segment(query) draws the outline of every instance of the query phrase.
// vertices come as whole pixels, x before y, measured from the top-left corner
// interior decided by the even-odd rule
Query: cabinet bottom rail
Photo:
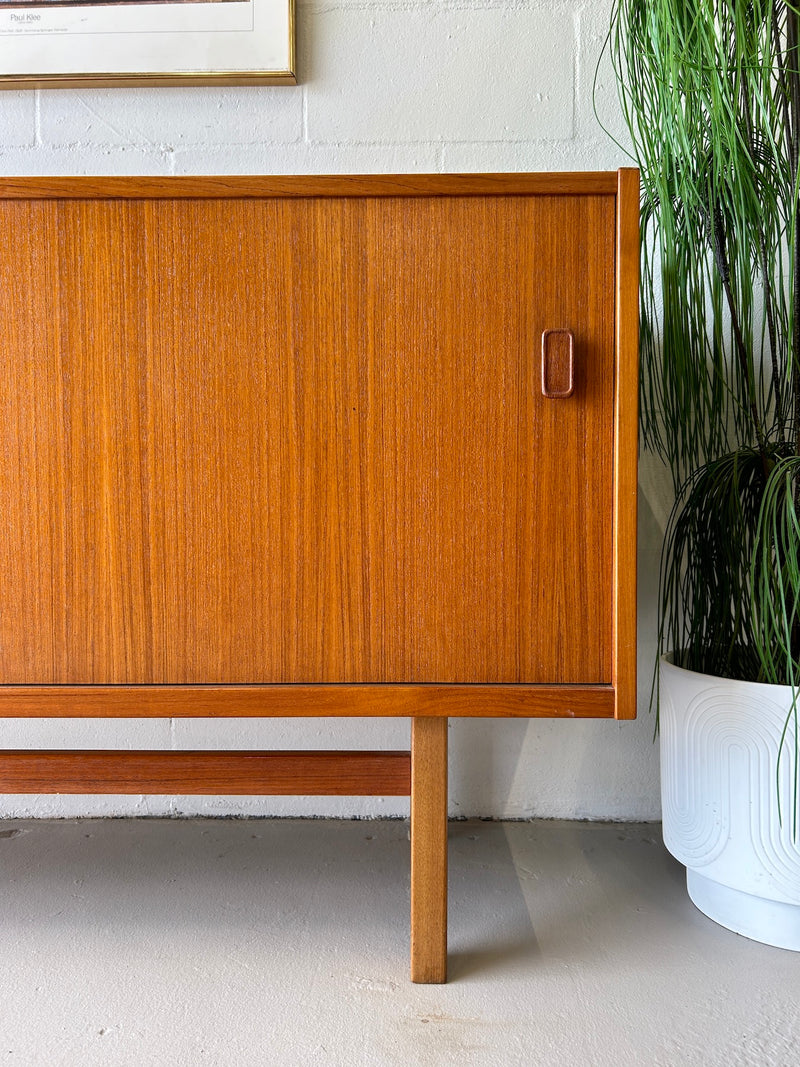
[[[220,751],[10,750],[0,751],[0,793],[53,793],[203,795],[318,795],[341,796],[410,796],[411,787],[411,754],[405,751]]]

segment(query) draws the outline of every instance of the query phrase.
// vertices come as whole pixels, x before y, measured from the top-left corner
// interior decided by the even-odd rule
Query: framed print
[[[294,0],[0,0],[0,88],[198,85],[295,84]]]

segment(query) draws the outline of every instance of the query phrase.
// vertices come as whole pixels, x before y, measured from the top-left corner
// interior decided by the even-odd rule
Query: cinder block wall
[[[10,92],[0,93],[0,171],[3,175],[426,172],[610,169],[627,163],[624,153],[602,132],[592,110],[592,86],[609,16],[609,0],[298,0],[299,87]],[[657,760],[646,703],[653,653],[654,568],[658,547],[661,491],[657,487],[643,496],[641,515],[640,719],[635,723],[547,721],[453,721],[451,725],[451,813],[480,816],[646,819],[658,817]],[[406,747],[407,722],[297,720],[292,722],[120,721],[0,721],[0,742],[5,747]],[[0,815],[25,816],[195,813],[393,815],[408,813],[403,799],[59,797],[0,797]],[[602,67],[596,101],[606,123],[623,140],[612,81]]]

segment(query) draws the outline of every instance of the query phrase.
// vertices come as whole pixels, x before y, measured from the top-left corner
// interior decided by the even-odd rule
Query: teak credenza
[[[411,795],[412,979],[428,983],[446,980],[447,716],[635,717],[638,174],[626,168],[616,173],[322,177],[1,179],[0,373],[0,716],[408,716],[412,720],[411,752],[239,752],[7,751],[0,754],[0,792]]]

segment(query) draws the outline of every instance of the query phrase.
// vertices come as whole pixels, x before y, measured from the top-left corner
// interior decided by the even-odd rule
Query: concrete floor
[[[663,850],[657,825],[461,822],[450,825],[450,983],[439,987],[412,986],[408,980],[408,825],[399,821],[92,820],[0,822],[0,910],[3,950],[0,1007],[0,1065],[62,1067],[272,1067],[412,1067],[416,1065],[674,1067],[796,1067],[800,1062],[800,955],[761,946],[719,928],[694,909],[683,891],[683,871]]]

